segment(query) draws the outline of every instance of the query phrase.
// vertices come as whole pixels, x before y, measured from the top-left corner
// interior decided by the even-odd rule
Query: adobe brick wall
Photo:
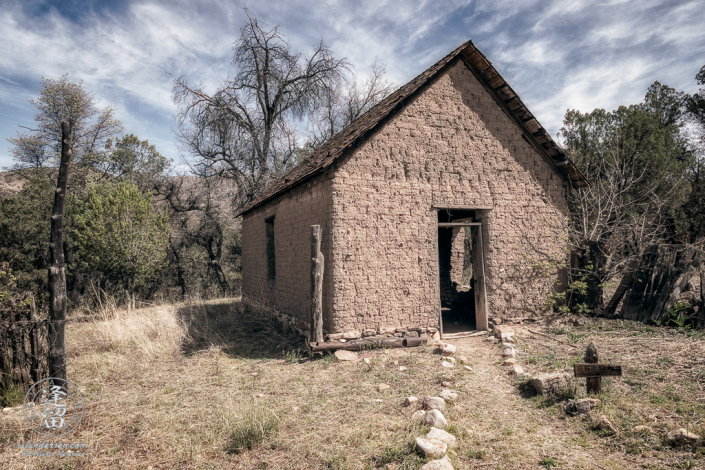
[[[488,313],[490,317],[528,317],[544,312],[546,295],[558,276],[541,277],[535,263],[549,256],[564,259],[566,246],[562,220],[567,215],[566,182],[523,137],[521,132],[462,63],[456,63],[351,154],[336,171],[332,184],[332,229],[330,233],[332,257],[333,297],[330,331],[339,332],[407,326],[434,327],[438,325],[439,299],[437,237],[437,213],[431,206],[494,207],[481,213],[485,248]]]
[[[329,321],[325,314],[332,311],[332,271],[329,239],[332,196],[331,180],[330,174],[320,176],[310,182],[297,187],[272,201],[244,215],[242,225],[242,241],[243,245],[242,260],[242,290],[244,298],[287,315],[297,329],[309,331],[310,305],[310,225],[322,225],[322,243],[321,250],[325,258],[323,299],[324,329],[328,330]],[[274,239],[276,275],[272,281],[267,279],[267,240],[265,219],[274,215]]]

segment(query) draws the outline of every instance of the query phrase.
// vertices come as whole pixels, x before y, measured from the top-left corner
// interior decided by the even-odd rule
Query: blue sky
[[[469,38],[482,50],[554,137],[567,109],[612,108],[641,101],[648,86],[656,80],[689,93],[697,91],[694,75],[705,63],[705,1],[699,0],[580,1],[570,0],[514,1],[418,0],[400,1],[332,0],[326,1],[282,0],[250,2],[189,0],[185,1],[18,1],[0,0],[0,168],[12,164],[6,139],[20,130],[19,125],[32,127],[35,110],[27,101],[38,96],[40,77],[56,78],[67,73],[72,80],[81,80],[101,105],[113,104],[127,131],[151,142],[164,155],[178,160],[178,151],[172,130],[175,108],[171,99],[172,76],[185,75],[191,83],[201,82],[212,90],[228,74],[233,45],[244,18],[243,5],[252,16],[271,25],[279,24],[294,48],[305,50],[322,38],[339,57],[345,56],[354,64],[357,75],[365,75],[375,59],[385,64],[390,78],[400,86]]]

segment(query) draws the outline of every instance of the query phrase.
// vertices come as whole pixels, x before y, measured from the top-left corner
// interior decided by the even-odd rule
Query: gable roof
[[[524,104],[519,97],[495,69],[487,58],[473,45],[472,41],[467,41],[409,82],[397,90],[335,135],[272,185],[258,198],[243,208],[236,216],[244,214],[258,207],[285,192],[325,171],[353,145],[367,136],[380,125],[418,91],[457,59],[462,60],[514,122],[524,131],[524,135],[543,157],[578,188],[589,186],[587,179],[554,141]]]

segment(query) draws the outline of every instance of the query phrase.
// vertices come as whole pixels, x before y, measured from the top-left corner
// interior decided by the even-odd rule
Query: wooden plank
[[[630,261],[620,283],[608,304],[606,306],[603,312],[603,316],[609,317],[615,313],[618,306],[624,295],[631,285],[635,273],[639,265],[639,259],[637,258]]]
[[[322,289],[324,269],[324,258],[321,252],[321,225],[311,225],[311,238],[310,242],[311,266],[311,271],[310,275],[311,283],[310,289],[311,299],[311,324],[310,341],[322,343],[323,339],[322,297]]]
[[[472,230],[473,268],[475,299],[475,312],[476,328],[479,330],[488,330],[488,321],[485,279],[484,258],[484,249],[482,231],[482,226],[481,224]]]
[[[621,365],[601,364],[577,363],[574,366],[575,377],[582,378],[593,378],[613,376],[621,376],[622,374]]]
[[[454,210],[452,209],[461,210],[491,210],[495,207],[487,205],[463,205],[435,204],[430,207],[436,210],[443,210],[447,209]]]
[[[459,227],[478,226],[482,226],[481,222],[446,222],[442,223],[438,223],[438,227],[441,228]]]
[[[586,352],[584,358],[585,362],[589,364],[596,364],[599,362],[599,358],[597,346],[595,342],[591,341],[587,347]],[[601,393],[601,376],[595,377],[590,377],[586,379],[586,390],[588,394],[593,393],[597,394]],[[574,366],[574,371],[578,370]]]

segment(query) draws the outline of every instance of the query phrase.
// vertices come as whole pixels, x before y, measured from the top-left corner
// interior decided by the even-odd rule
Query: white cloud
[[[340,56],[347,56],[363,76],[375,59],[386,64],[390,78],[402,85],[465,40],[472,38],[553,134],[559,129],[565,109],[611,108],[640,101],[650,83],[657,80],[690,92],[695,90],[694,75],[705,60],[705,7],[700,0],[647,0],[636,2],[571,0],[490,1],[454,0],[450,1],[334,0],[315,2],[305,0],[248,1],[249,14],[272,26],[279,23],[293,48],[305,51],[322,38]],[[72,79],[82,79],[101,104],[113,103],[127,130],[158,144],[161,151],[175,157],[176,145],[170,127],[175,108],[171,100],[172,75],[186,75],[191,82],[201,82],[212,90],[228,73],[233,44],[245,15],[241,5],[228,0],[134,1],[121,8],[88,10],[79,18],[69,18],[51,6],[42,14],[27,13],[32,9],[17,1],[3,4],[0,22],[0,140],[15,134],[17,123],[29,121],[34,111],[25,101],[37,95],[41,75],[54,78],[69,72]],[[0,167],[9,164],[6,148],[0,148]]]

